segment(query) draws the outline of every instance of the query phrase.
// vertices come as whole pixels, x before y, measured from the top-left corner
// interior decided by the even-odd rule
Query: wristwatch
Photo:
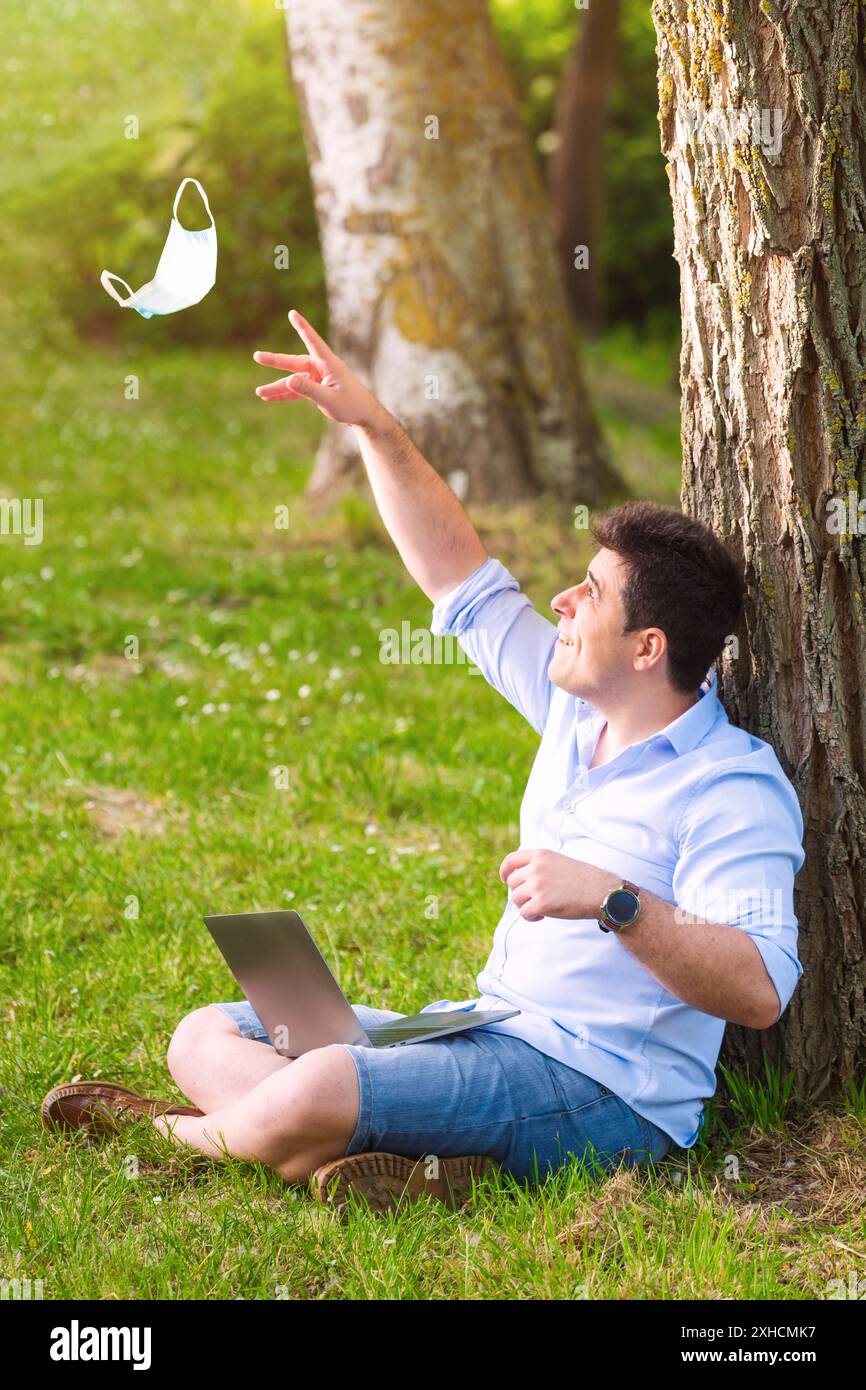
[[[601,919],[597,920],[600,929],[606,932],[612,929],[618,931],[632,924],[639,916],[641,907],[638,888],[624,879],[620,886],[608,891],[601,906]]]

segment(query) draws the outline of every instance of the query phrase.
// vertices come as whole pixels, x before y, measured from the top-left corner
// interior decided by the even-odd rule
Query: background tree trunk
[[[554,233],[562,277],[570,305],[578,321],[592,332],[601,327],[603,271],[601,250],[604,210],[604,143],[609,95],[615,74],[620,8],[619,0],[590,0],[559,88],[554,125],[559,142],[551,157],[549,174],[553,208]],[[575,268],[575,248],[588,247],[589,259],[585,269]]]
[[[683,508],[713,526],[745,562],[749,592],[738,657],[722,662],[721,695],[732,719],[771,743],[797,788],[804,814],[806,862],[798,878],[799,953],[805,972],[783,1021],[768,1034],[728,1026],[724,1056],[757,1064],[765,1050],[795,1071],[798,1095],[814,1099],[835,1088],[850,1068],[866,1066],[866,752],[866,536],[851,529],[833,535],[827,503],[850,493],[863,500],[866,421],[866,319],[864,6],[851,0],[694,2],[654,0],[653,15],[659,39],[659,119],[674,211],[676,257],[681,271]],[[781,141],[776,151],[769,117],[758,145],[729,137],[712,144],[700,112],[754,108],[781,111]]]
[[[410,433],[415,443],[466,501],[508,501],[548,489],[565,503],[595,503],[617,487],[587,396],[554,256],[548,204],[483,0],[332,0],[326,7],[311,0],[293,0],[286,10],[292,66],[307,142],[328,286],[331,342]],[[363,477],[352,432],[336,425],[326,433],[310,482],[308,497],[326,501]]]

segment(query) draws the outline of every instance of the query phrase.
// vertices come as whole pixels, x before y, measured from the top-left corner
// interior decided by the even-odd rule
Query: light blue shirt
[[[717,694],[715,672],[702,683],[697,703],[662,729],[594,769],[589,766],[606,717],[595,707],[553,684],[546,675],[558,628],[535,610],[512,574],[492,556],[433,606],[432,633],[451,634],[487,679],[542,736],[521,804],[520,848],[547,848],[626,878],[679,908],[681,931],[696,917],[736,927],[754,939],[784,1011],[804,970],[797,956],[797,922],[793,908],[793,881],[804,860],[802,815],[796,795],[770,744],[731,724]],[[725,1021],[688,1005],[666,989],[612,932],[601,931],[595,918],[524,920],[509,893],[487,961],[477,978],[478,999],[437,1001],[426,1009],[516,1007],[521,1014],[486,1028],[525,1039],[538,1050],[598,1080],[687,1149],[696,1142],[703,1121],[704,1099],[712,1095]]]

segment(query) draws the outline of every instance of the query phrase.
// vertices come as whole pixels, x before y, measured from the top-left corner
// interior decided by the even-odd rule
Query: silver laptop
[[[280,1055],[295,1058],[310,1050],[338,1042],[378,1048],[406,1045],[458,1033],[515,1016],[521,1010],[515,1009],[482,1012],[448,1011],[423,1012],[383,1022],[364,1030],[298,912],[289,910],[205,916],[204,920],[229,967]]]

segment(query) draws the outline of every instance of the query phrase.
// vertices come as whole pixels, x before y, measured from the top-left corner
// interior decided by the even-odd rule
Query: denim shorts
[[[380,1049],[340,1043],[354,1060],[360,1088],[359,1116],[346,1155],[379,1150],[415,1158],[489,1154],[519,1181],[533,1184],[575,1159],[597,1174],[621,1165],[634,1166],[660,1161],[673,1146],[673,1139],[601,1083],[544,1054],[523,1039],[481,1028],[414,1044]],[[217,1004],[234,1019],[242,1036],[269,1044],[267,1032],[248,1001]],[[351,1005],[362,1027],[406,1016],[390,1010]]]

